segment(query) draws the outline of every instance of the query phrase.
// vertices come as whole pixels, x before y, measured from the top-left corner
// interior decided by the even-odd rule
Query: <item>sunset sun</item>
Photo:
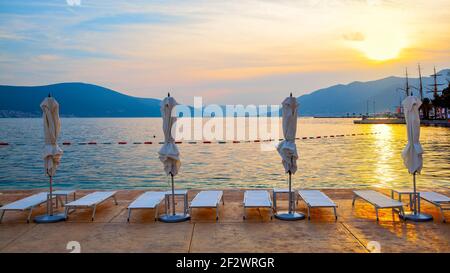
[[[394,36],[390,37],[387,35],[373,38],[361,43],[359,49],[368,59],[376,61],[385,61],[398,58],[401,51],[405,46],[405,42],[402,38],[398,36]]]
[[[354,43],[354,47],[362,53],[370,60],[375,61],[385,61],[394,59],[398,58],[401,52],[407,45],[406,39],[403,33],[399,31],[390,30],[384,29],[385,30],[369,33],[364,40]]]
[[[366,58],[372,61],[385,61],[399,59],[402,51],[404,49],[412,46],[410,31],[410,27],[398,22],[393,22],[389,19],[393,16],[387,17],[379,13],[374,13],[369,16],[371,19],[358,26],[344,32],[343,37],[349,47],[354,49],[362,54]]]

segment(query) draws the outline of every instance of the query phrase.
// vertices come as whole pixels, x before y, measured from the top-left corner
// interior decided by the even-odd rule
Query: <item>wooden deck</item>
[[[338,205],[338,221],[334,220],[333,211],[328,209],[312,209],[311,220],[304,220],[293,222],[286,222],[274,219],[270,221],[268,209],[247,209],[248,220],[242,220],[242,209],[243,190],[224,190],[225,205],[220,207],[220,220],[215,222],[215,209],[193,209],[192,221],[188,222],[171,224],[154,221],[153,210],[134,211],[132,216],[131,223],[127,224],[127,207],[142,191],[134,190],[130,191],[122,190],[117,193],[118,205],[113,202],[106,202],[98,207],[95,221],[91,222],[91,210],[78,210],[71,214],[68,221],[52,224],[26,224],[26,213],[18,212],[7,212],[0,227],[0,252],[70,252],[66,248],[69,241],[80,242],[81,252],[270,252],[370,252],[380,246],[380,252],[450,252],[450,227],[448,223],[441,223],[439,210],[423,201],[422,210],[434,216],[435,221],[423,223],[403,222],[390,209],[380,210],[380,222],[376,223],[374,207],[360,200],[352,209],[352,191],[347,189],[330,189],[324,190]],[[27,196],[38,191],[2,191],[0,203],[4,204]],[[32,214],[37,215],[46,212],[43,205]],[[298,210],[306,212],[306,206],[300,201]],[[278,199],[278,205],[287,206],[287,201]],[[189,191],[190,201],[195,195],[196,191]],[[89,191],[78,191],[78,196],[85,195]],[[445,189],[439,191],[449,196],[449,191]],[[164,212],[163,203],[160,207],[160,213]],[[389,190],[382,190],[388,196]]]

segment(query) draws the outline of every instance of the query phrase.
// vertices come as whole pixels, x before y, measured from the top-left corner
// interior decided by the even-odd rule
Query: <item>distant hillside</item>
[[[160,116],[160,100],[154,99],[140,98],[128,96],[106,88],[90,84],[80,83],[62,83],[53,85],[30,87],[0,85],[0,117],[30,117],[41,116],[40,102],[50,93],[57,99],[60,104],[60,115],[68,117],[72,116],[77,117],[153,117]]]
[[[50,85],[33,87],[0,85],[0,117],[41,117],[42,113],[39,105],[42,101],[49,93],[56,98],[60,105],[60,115],[63,117],[160,117],[160,100],[156,99],[140,98],[129,96],[103,87],[90,84],[80,83],[61,83]],[[194,114],[194,108],[189,106],[192,117]],[[270,107],[266,115],[272,116]],[[219,106],[225,112],[225,106]],[[238,114],[238,116],[244,116],[244,114]]]
[[[398,77],[388,77],[380,80],[361,82],[356,81],[346,85],[341,84],[318,90],[309,94],[298,97],[300,105],[300,114],[304,116],[335,116],[340,115],[366,113],[367,101],[369,101],[369,113],[373,113],[373,101],[375,101],[375,108],[376,112],[389,111],[394,111],[396,106],[398,106],[401,98],[404,98],[404,92],[395,90],[405,87],[405,79]],[[424,95],[431,98],[433,93],[428,93],[425,87],[430,88],[433,81],[432,77],[423,77]],[[437,72],[443,76],[438,77],[438,82],[447,84],[446,78],[450,80],[450,68]],[[419,86],[419,78],[410,78],[409,83],[415,87]],[[415,96],[419,96],[419,90],[411,89]],[[437,89],[441,90],[445,86],[441,86]]]
[[[160,117],[160,100],[154,99],[133,97],[96,85],[81,83],[61,83],[52,85],[29,87],[0,85],[0,117],[41,117],[40,102],[50,93],[57,99],[61,106],[60,115],[65,117]],[[366,113],[367,101],[369,101],[369,113],[373,113],[373,100],[377,112],[388,111],[394,111],[404,96],[404,92],[395,90],[404,86],[406,79],[398,77],[389,77],[379,80],[364,82],[355,82],[345,85],[337,85],[318,90],[298,98],[300,105],[300,116],[336,116],[340,115]],[[450,69],[439,71],[439,83],[446,83],[446,78],[450,79]],[[430,77],[423,77],[423,86],[430,88],[434,80]],[[414,78],[409,80],[412,86],[418,86],[418,79]],[[427,93],[424,87],[426,97],[432,97],[432,93]],[[411,89],[415,95],[419,95],[417,90]],[[190,106],[192,114],[194,109]],[[440,86],[440,91],[445,86]],[[226,106],[220,106],[223,110]]]

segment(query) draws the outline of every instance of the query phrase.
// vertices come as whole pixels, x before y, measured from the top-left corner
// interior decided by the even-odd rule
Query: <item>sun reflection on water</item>
[[[372,126],[372,132],[379,132],[373,135],[374,141],[374,155],[377,159],[375,165],[374,164],[376,177],[378,178],[378,183],[375,184],[374,187],[383,188],[391,187],[394,179],[394,175],[391,164],[392,160],[391,159],[394,155],[392,144],[392,127],[388,125],[383,124],[379,124]]]

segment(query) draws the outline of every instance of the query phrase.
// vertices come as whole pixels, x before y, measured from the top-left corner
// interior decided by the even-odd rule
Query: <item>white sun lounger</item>
[[[216,208],[216,220],[218,220],[219,216],[219,212],[218,208],[221,200],[224,205],[223,195],[223,191],[200,191],[194,198],[191,202],[189,207],[191,211],[191,213],[193,208]]]
[[[27,219],[27,223],[29,223],[32,213],[33,209],[38,206],[42,204],[47,202],[47,192],[42,192],[33,195],[13,202],[0,207],[1,213],[0,220],[0,224],[6,211],[24,211],[29,210],[29,213]]]
[[[300,196],[304,201],[307,205],[308,219],[310,219],[310,209],[313,208],[333,208],[334,210],[335,218],[337,221],[337,214],[336,210],[337,206],[329,197],[322,192],[318,190],[299,190],[298,192]]]
[[[116,205],[118,204],[116,199],[115,197],[116,191],[106,191],[104,192],[94,192],[87,195],[72,202],[65,204],[65,216],[66,220],[68,217],[69,210],[72,209],[74,210],[78,208],[93,208],[92,218],[92,222],[94,219],[97,205],[103,202],[109,198],[113,198]]]
[[[442,221],[445,223],[446,222],[444,212],[444,210],[450,210],[450,206],[447,206],[443,207],[443,205],[450,205],[450,198],[442,194],[434,192],[420,192],[420,198],[434,205],[440,209],[442,217]]]
[[[131,212],[134,209],[155,209],[155,221],[157,220],[158,214],[159,205],[161,201],[165,198],[165,192],[162,192],[148,191],[144,193],[143,193],[128,206],[128,213],[127,222],[130,222]]]
[[[245,191],[244,196],[243,207],[244,213],[243,218],[245,221],[246,217],[246,208],[262,208],[260,207],[270,208],[271,216],[270,215],[271,220],[273,218],[272,203],[270,195],[268,191],[264,190],[247,190],[249,191]]]
[[[394,209],[399,209],[399,214],[404,215],[403,205],[404,205],[402,202],[392,199],[378,192],[371,190],[361,190],[359,191],[354,191],[354,195],[352,203],[352,206],[354,206],[356,198],[358,197],[373,205],[375,207],[376,215],[376,220],[379,221],[378,213],[378,209],[384,209],[389,208],[393,209],[394,212],[396,210]]]

